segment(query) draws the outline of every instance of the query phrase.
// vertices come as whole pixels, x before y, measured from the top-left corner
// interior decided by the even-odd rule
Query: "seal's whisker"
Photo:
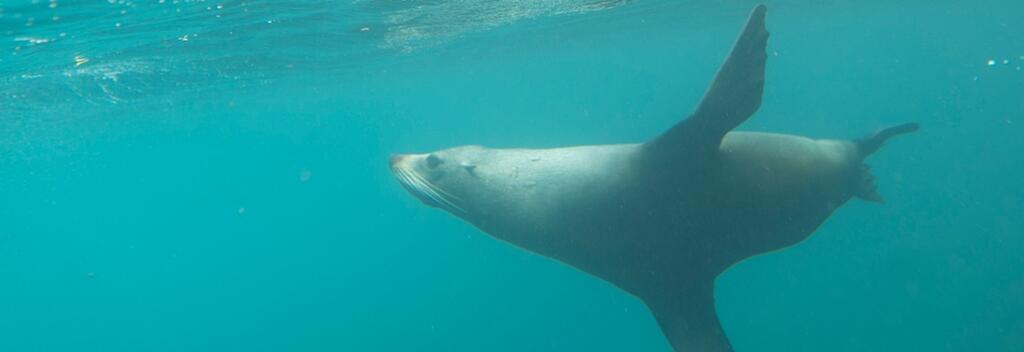
[[[436,202],[441,205],[451,210],[460,212],[464,212],[464,210],[454,204],[442,195],[437,192],[434,187],[426,186],[421,190]]]
[[[422,188],[408,173],[408,171],[399,169],[401,170],[398,170],[398,174],[402,179],[404,183],[417,190],[418,191]]]
[[[439,198],[440,198],[446,203],[456,208],[462,210],[458,207],[448,198],[455,198],[448,193],[443,190],[432,183],[428,181],[421,176],[414,173],[410,173],[412,177],[422,184],[432,193]]]
[[[462,200],[458,197],[446,191],[442,188],[438,187],[432,183],[421,177],[420,176],[421,181],[425,183],[433,189],[439,192],[448,198],[451,198],[457,201],[461,201]],[[415,176],[419,177],[418,175]]]
[[[461,213],[465,213],[464,209],[456,205],[452,202],[432,189],[430,190],[435,193],[436,196],[444,202],[448,207],[456,212]]]
[[[413,184],[409,178],[402,169],[401,169],[396,168],[392,170],[394,174],[403,185],[404,186],[411,188],[415,188],[415,185]]]
[[[425,198],[437,206],[450,210],[455,211],[455,210],[462,211],[462,209],[456,206],[446,199],[437,193],[429,186],[424,183],[422,178],[418,177],[413,171],[400,168],[394,168],[393,170],[401,182],[411,191]]]
[[[417,194],[425,195],[423,190],[423,186],[409,175],[408,171],[401,169],[396,168],[394,171],[396,176],[403,185],[411,191]]]
[[[418,180],[423,185],[428,187],[441,195],[445,196],[446,199],[450,198],[458,201],[462,200],[458,197],[453,195],[441,188],[435,185],[418,174],[409,170],[407,170],[410,175]]]
[[[459,200],[458,198],[453,196],[447,192],[434,185],[419,175],[414,172],[407,170],[407,175],[416,180],[419,184],[423,186],[423,191],[429,194],[432,199],[452,210],[465,213],[465,210],[454,203],[450,198],[455,198],[455,200]]]
[[[423,193],[423,186],[416,180],[410,175],[409,171],[402,169],[398,169],[397,173],[406,185],[408,186],[413,190],[418,193]]]

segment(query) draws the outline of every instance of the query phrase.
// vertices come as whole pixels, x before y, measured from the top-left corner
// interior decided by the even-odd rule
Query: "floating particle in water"
[[[300,172],[299,178],[301,182],[306,182],[310,180],[312,173],[309,169],[305,169]]]
[[[95,278],[95,273],[92,272],[88,272],[85,274],[87,278],[91,279]]]
[[[988,66],[994,66],[996,63],[997,62],[993,59],[990,59],[986,62]]]
[[[360,28],[360,31],[363,32],[367,32],[371,30],[371,28],[369,27],[364,27]]]
[[[177,40],[184,41],[188,41],[190,38],[188,34],[186,34],[177,38],[179,39]]]
[[[244,214],[246,212],[246,208],[244,207],[242,207],[238,209],[238,214]]]
[[[1009,60],[1007,59],[1005,59],[1001,62],[1004,64],[1009,64]]]
[[[82,55],[76,55],[74,59],[75,65],[75,67],[78,67],[84,64],[89,62],[88,58]]]
[[[34,45],[40,44],[44,44],[50,42],[50,39],[46,38],[28,37],[16,37],[14,40],[17,42],[27,42]]]

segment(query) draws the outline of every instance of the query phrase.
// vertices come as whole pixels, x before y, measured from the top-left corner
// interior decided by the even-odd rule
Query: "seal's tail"
[[[917,131],[920,126],[916,123],[906,123],[881,130],[859,139],[853,141],[857,147],[861,158],[865,158],[875,152],[889,139],[895,136],[909,133]],[[855,185],[856,195],[860,198],[870,201],[880,203],[884,202],[884,198],[877,192],[877,187],[874,176],[870,173],[870,166],[866,164],[862,164],[860,172],[859,183]]]

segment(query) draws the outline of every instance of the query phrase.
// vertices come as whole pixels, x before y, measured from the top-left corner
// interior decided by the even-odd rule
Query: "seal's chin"
[[[465,210],[458,205],[460,199],[454,196],[433,184],[420,175],[415,170],[393,165],[392,170],[393,173],[405,189],[422,201],[426,205],[443,209],[455,214],[464,214]]]

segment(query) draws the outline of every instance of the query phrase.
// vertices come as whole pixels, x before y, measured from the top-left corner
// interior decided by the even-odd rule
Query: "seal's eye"
[[[430,168],[434,168],[444,162],[440,158],[433,154],[429,154],[426,159],[427,165]]]

